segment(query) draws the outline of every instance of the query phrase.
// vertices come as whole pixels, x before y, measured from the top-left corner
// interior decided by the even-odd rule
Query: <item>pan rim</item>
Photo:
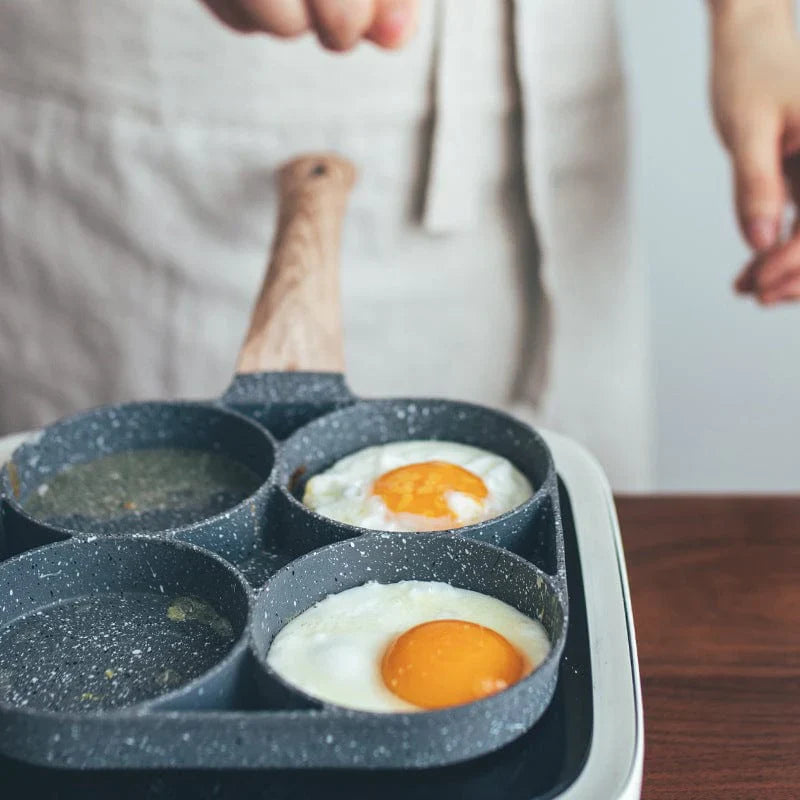
[[[113,534],[96,538],[104,543],[118,541],[122,543],[143,542],[191,552],[215,562],[224,569],[243,591],[246,605],[246,612],[241,632],[237,636],[230,649],[212,666],[189,681],[165,693],[114,709],[100,709],[81,712],[68,712],[36,707],[30,708],[6,701],[0,697],[0,715],[11,714],[31,715],[36,717],[65,719],[74,715],[78,719],[148,713],[184,713],[179,709],[163,709],[162,705],[184,694],[200,689],[205,682],[230,668],[247,652],[252,625],[255,595],[246,578],[236,566],[210,550],[184,541],[167,538],[162,535],[140,534]],[[45,545],[48,549],[55,548],[86,547],[95,542],[77,538],[71,538]],[[33,548],[0,561],[0,568],[34,557],[35,553],[43,548]],[[0,627],[1,631],[26,615],[34,612],[26,612],[13,618]],[[63,598],[45,607],[53,606],[78,598]]]
[[[457,542],[458,547],[467,545],[489,550],[508,557],[543,580],[556,598],[562,614],[559,636],[551,644],[548,654],[536,668],[518,681],[500,692],[466,703],[438,709],[422,709],[415,711],[374,711],[353,708],[322,699],[293,684],[268,664],[266,657],[268,649],[263,658],[259,655],[255,642],[255,629],[256,613],[263,596],[268,594],[270,582],[295,569],[298,562],[320,556],[324,552],[337,547],[344,549],[349,540],[333,542],[312,550],[293,560],[276,571],[258,591],[253,593],[252,608],[252,618],[248,635],[249,652],[257,665],[268,677],[310,705],[304,709],[284,709],[305,712],[313,711],[343,714],[358,719],[401,718],[411,720],[416,718],[452,720],[452,713],[467,709],[486,709],[499,698],[529,691],[533,681],[555,665],[559,666],[566,641],[569,619],[569,601],[563,597],[557,576],[552,576],[528,560],[508,549],[484,540],[464,538],[451,531],[425,531],[411,534],[415,539],[419,536],[430,539],[443,538]],[[357,539],[391,539],[402,532],[371,530]],[[295,619],[321,601],[316,601],[291,619]],[[280,626],[280,631],[293,620],[287,620]]]
[[[146,400],[96,406],[59,419],[37,431],[16,447],[0,470],[0,503],[4,502],[29,523],[67,538],[83,540],[87,537],[96,536],[107,538],[117,535],[125,537],[138,536],[155,536],[170,537],[192,532],[199,527],[220,521],[270,490],[273,483],[278,457],[279,443],[267,428],[249,416],[226,406],[219,398],[211,401],[193,400]],[[100,534],[47,522],[29,514],[15,495],[10,480],[9,467],[22,449],[29,446],[36,447],[44,436],[60,427],[78,423],[92,416],[113,410],[124,411],[134,408],[157,407],[190,408],[211,411],[232,417],[252,427],[271,448],[272,463],[267,476],[263,478],[256,489],[234,505],[218,513],[184,525],[167,528],[133,531],[122,534]]]
[[[354,403],[342,408],[336,409],[318,417],[295,431],[280,443],[273,470],[273,480],[278,490],[296,508],[318,521],[329,525],[333,523],[345,531],[354,531],[353,535],[345,538],[352,538],[373,533],[445,533],[463,535],[471,539],[483,541],[474,535],[488,524],[503,523],[515,516],[523,513],[550,494],[550,486],[556,475],[554,461],[544,438],[532,427],[504,411],[470,402],[445,398],[417,397],[394,397],[390,398],[360,398]],[[536,444],[547,456],[547,471],[543,479],[530,497],[518,505],[501,514],[469,525],[432,531],[385,531],[381,529],[368,528],[327,517],[305,505],[285,484],[281,469],[286,445],[314,425],[343,415],[355,413],[364,407],[389,406],[399,404],[421,404],[442,403],[495,416],[520,429],[527,435],[532,436]],[[366,444],[360,448],[342,456],[343,458],[372,445]],[[392,441],[410,441],[407,439],[397,439]],[[512,465],[524,473],[516,463]],[[455,439],[448,439],[455,442],[460,443]]]

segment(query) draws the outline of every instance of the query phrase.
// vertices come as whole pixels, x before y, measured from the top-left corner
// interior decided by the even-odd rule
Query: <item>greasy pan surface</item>
[[[101,535],[167,531],[224,517],[226,526],[236,525],[236,506],[262,502],[263,489],[274,463],[274,440],[259,424],[229,409],[201,403],[133,403],[89,410],[48,427],[35,438],[17,449],[2,473],[1,486],[9,509],[23,524],[21,538],[8,541],[6,550],[17,553],[30,545],[31,530],[36,530],[39,543],[61,539],[77,533]],[[58,481],[72,475],[77,476],[63,485],[57,500]],[[88,476],[85,469],[92,464],[100,469]],[[200,466],[193,475],[186,472],[192,464]]]

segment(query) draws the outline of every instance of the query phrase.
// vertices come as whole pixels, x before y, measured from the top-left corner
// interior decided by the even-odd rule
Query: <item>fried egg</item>
[[[503,457],[475,447],[453,442],[411,440],[369,447],[342,458],[328,469],[310,478],[306,485],[302,503],[324,516],[342,522],[382,531],[426,531],[461,527],[498,516],[516,507],[531,497],[534,491],[525,476]]]
[[[287,682],[315,698],[349,708],[377,712],[406,712],[445,708],[478,700],[511,686],[538,667],[550,651],[550,642],[542,624],[496,598],[440,582],[403,581],[391,584],[371,582],[327,597],[288,623],[275,637],[267,654],[267,664]]]

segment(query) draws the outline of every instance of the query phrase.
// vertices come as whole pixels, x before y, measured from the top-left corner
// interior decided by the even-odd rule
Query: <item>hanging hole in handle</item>
[[[327,172],[327,168],[324,163],[319,162],[313,166],[310,172],[310,177],[319,177],[325,175]]]

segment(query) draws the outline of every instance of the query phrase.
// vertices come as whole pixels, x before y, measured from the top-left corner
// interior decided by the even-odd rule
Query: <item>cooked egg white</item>
[[[303,499],[304,504],[322,515],[338,521],[376,530],[395,531],[421,531],[461,527],[498,516],[516,507],[531,497],[534,491],[525,476],[503,457],[475,447],[453,442],[411,440],[369,447],[345,457],[325,471],[314,476],[307,483]]]
[[[267,655],[267,663],[286,681],[318,699],[350,708],[378,712],[414,711],[450,705],[448,692],[452,682],[485,684],[493,679],[494,669],[506,669],[509,659],[520,658],[521,670],[517,679],[532,672],[548,655],[551,646],[542,624],[496,598],[440,582],[404,581],[392,584],[369,583],[327,597],[288,623],[276,636]],[[428,637],[416,642],[408,640],[408,632],[423,624],[442,620],[475,623],[466,630],[457,629],[455,639],[447,636],[449,630],[428,629]],[[476,665],[471,637],[481,633],[492,636],[492,648],[482,664]],[[426,701],[419,705],[402,698],[386,682],[399,686],[410,676],[412,683],[408,691]],[[514,681],[495,681],[483,695],[502,689]],[[385,659],[391,645],[396,649],[391,664]],[[403,650],[396,646],[398,641],[409,645]],[[482,670],[472,677],[469,670]],[[474,629],[481,625],[490,632]]]

